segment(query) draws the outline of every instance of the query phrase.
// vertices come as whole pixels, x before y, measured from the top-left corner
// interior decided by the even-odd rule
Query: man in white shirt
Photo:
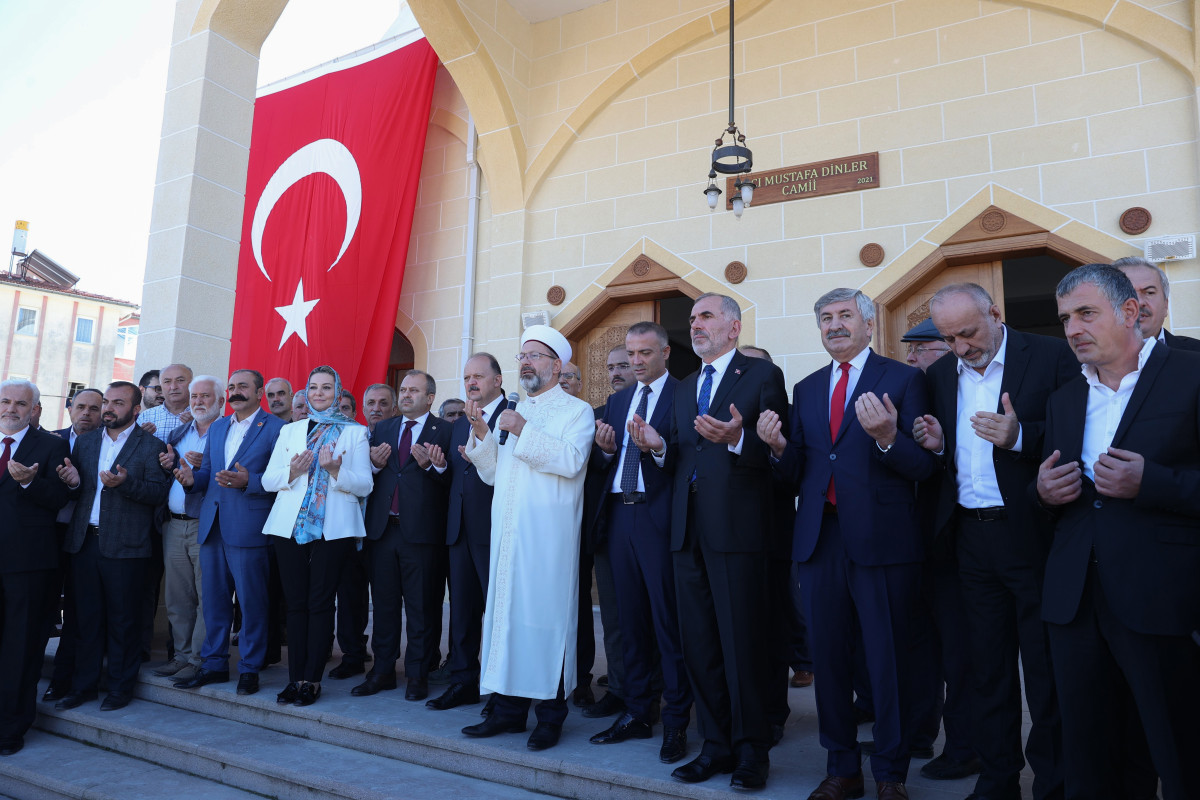
[[[285,423],[292,422],[292,412],[293,390],[290,382],[283,377],[274,377],[266,383],[265,394],[269,411]]]
[[[1163,269],[1140,257],[1132,256],[1119,259],[1111,264],[1129,278],[1137,293],[1139,304],[1139,322],[1143,336],[1161,341],[1169,346],[1187,350],[1200,351],[1200,341],[1192,337],[1173,334],[1166,330],[1165,322],[1169,312],[1170,283]]]
[[[191,368],[183,364],[171,364],[161,370],[160,376],[163,400],[161,404],[148,409],[138,415],[137,424],[149,433],[154,435],[165,443],[174,430],[190,421],[191,415],[189,407],[190,395],[190,385],[194,375]]]

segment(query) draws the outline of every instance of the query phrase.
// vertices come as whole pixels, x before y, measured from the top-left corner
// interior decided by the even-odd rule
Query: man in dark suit
[[[434,626],[434,605],[441,606],[443,581],[436,564],[444,544],[447,475],[445,453],[450,449],[451,425],[429,413],[436,393],[434,378],[419,370],[408,371],[398,391],[401,416],[380,421],[371,438],[371,461],[375,475],[374,489],[368,499],[366,519],[368,560],[374,601],[373,628],[375,663],[365,681],[350,692],[356,696],[369,696],[396,687],[395,667],[401,652],[402,612],[406,612],[408,645],[403,663],[408,681],[405,696],[409,701],[424,700],[428,695],[428,673],[438,665],[429,663],[440,642],[440,628]]]
[[[122,708],[130,702],[141,659],[141,631],[139,627],[139,601],[152,552],[151,539],[157,508],[165,502],[170,484],[157,456],[165,451],[165,444],[133,423],[142,398],[136,384],[117,380],[106,389],[102,417],[104,427],[78,438],[71,458],[57,468],[59,476],[68,486],[77,504],[63,549],[74,556],[72,574],[80,634],[76,667],[71,693],[57,703],[56,708],[71,709],[97,697],[102,660],[107,652],[109,693],[101,706],[102,711]]]
[[[671,773],[678,780],[691,783],[705,781],[716,774],[732,772],[731,785],[742,790],[765,787],[769,766],[770,732],[761,687],[765,670],[765,632],[762,625],[766,600],[766,548],[773,499],[768,451],[755,429],[760,414],[767,410],[786,415],[787,399],[781,370],[765,360],[751,358],[735,351],[741,328],[741,310],[731,297],[706,293],[695,300],[689,319],[692,348],[702,360],[702,370],[681,381],[676,390],[670,433],[666,443],[653,427],[636,418],[631,432],[637,445],[650,450],[655,462],[673,473],[671,542],[678,608],[682,609],[681,643],[696,706],[698,729],[704,741],[699,757]]]
[[[923,548],[915,507],[915,484],[933,474],[936,460],[907,433],[911,421],[928,411],[926,381],[921,371],[874,354],[868,346],[874,327],[874,303],[860,291],[835,288],[813,304],[823,343],[833,362],[795,384],[789,439],[775,414],[761,416],[758,434],[769,444],[779,472],[797,482],[799,497],[794,546],[812,636],[817,710],[822,743],[827,749],[827,777],[810,796],[810,800],[833,800],[862,796],[863,782],[853,705],[853,620],[860,622],[866,667],[876,713],[871,764],[880,799],[906,798],[911,727],[909,713],[909,621],[918,591]]]
[[[0,671],[0,755],[13,755],[23,747],[23,737],[33,723],[36,712],[37,688],[45,646],[49,603],[58,599],[54,581],[58,560],[55,521],[58,512],[68,501],[68,490],[53,470],[68,457],[67,443],[61,438],[35,428],[30,423],[33,409],[41,400],[37,387],[26,380],[12,379],[0,384],[0,513],[5,521],[0,527]]]
[[[464,415],[454,422],[448,455],[451,478],[446,534],[449,560],[450,616],[450,684],[442,695],[427,702],[426,707],[435,710],[444,710],[479,701],[479,657],[489,572],[491,524],[491,507],[494,488],[480,479],[474,465],[462,456],[462,451],[471,433],[470,423]],[[493,431],[504,401],[501,367],[490,353],[477,353],[465,363],[463,380],[466,397],[481,407],[484,420]]]
[[[599,420],[588,472],[600,481],[601,498],[594,510],[595,518],[584,523],[604,535],[602,545],[611,565],[622,646],[625,711],[610,728],[590,738],[593,744],[606,744],[651,737],[660,699],[654,687],[656,667],[660,662],[666,703],[661,713],[664,724],[660,761],[673,764],[686,754],[686,732],[693,700],[681,649],[670,546],[671,477],[655,466],[650,455],[639,448],[627,429],[635,416],[657,429],[665,429],[671,420],[677,380],[668,374],[666,366],[670,351],[667,330],[654,322],[638,322],[626,334],[626,351],[637,382],[609,397]]]
[[[70,557],[62,548],[75,506],[75,501],[70,501],[57,512],[56,529],[58,537],[59,568],[56,574],[50,609],[51,624],[56,624],[61,618],[61,625],[58,646],[55,653],[49,686],[42,697],[42,702],[56,702],[68,694],[74,669],[78,631],[76,621],[74,596],[70,578]],[[71,399],[69,410],[72,426],[52,432],[68,442],[68,453],[73,447],[78,436],[96,429],[101,423],[103,394],[99,389],[80,389]]]
[[[1140,257],[1120,258],[1111,265],[1119,269],[1129,278],[1137,293],[1139,304],[1139,322],[1143,337],[1159,340],[1170,347],[1193,351],[1200,351],[1200,340],[1192,337],[1172,334],[1164,326],[1169,310],[1170,283],[1164,271],[1158,266]]]
[[[229,680],[229,644],[235,590],[243,617],[239,638],[238,695],[248,695],[259,691],[258,675],[266,659],[268,632],[269,544],[262,530],[275,496],[262,488],[262,477],[284,422],[262,409],[263,376],[255,370],[238,370],[230,376],[226,394],[233,413],[211,424],[200,468],[193,473],[187,459],[181,459],[174,475],[191,495],[201,497],[198,534],[204,598],[202,609],[206,633],[201,650],[202,665],[192,679],[175,682],[176,687],[188,689]]]
[[[1004,800],[1019,797],[1019,776],[1024,763],[1021,752],[1022,674],[1032,725],[1025,752],[1035,776],[1033,789],[1036,800],[1062,796],[1061,725],[1056,702],[1045,627],[1041,622],[1041,588],[1048,541],[1035,528],[1025,493],[1036,474],[1044,431],[1046,400],[1059,386],[1078,379],[1078,366],[1064,341],[1020,332],[1002,323],[1000,311],[983,287],[968,283],[942,287],[930,301],[932,320],[957,358],[940,360],[928,369],[934,396],[933,414],[915,422],[914,435],[926,449],[942,455],[945,471],[933,524],[939,538],[955,542],[964,603],[969,625],[973,682],[973,745],[983,765],[974,796]]]
[[[1067,798],[1111,797],[1117,781],[1119,720],[1110,703],[1123,680],[1131,689],[1166,800],[1200,797],[1200,774],[1194,764],[1200,748],[1200,649],[1192,640],[1200,629],[1200,400],[1200,356],[1143,337],[1135,288],[1120,270],[1096,264],[1076,268],[1061,281],[1056,290],[1059,314],[1069,343],[1083,367],[1084,379],[1070,382],[1050,396],[1042,461],[1036,478],[1036,496],[1052,526],[1053,538],[1046,566],[1042,613],[1049,629],[1054,675],[1062,711]]]

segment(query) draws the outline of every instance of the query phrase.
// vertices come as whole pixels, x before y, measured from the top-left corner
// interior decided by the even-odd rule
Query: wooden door
[[[583,386],[581,398],[594,407],[603,404],[612,392],[606,368],[608,354],[613,347],[624,342],[627,329],[638,321],[658,321],[657,303],[653,300],[644,300],[619,305],[590,330],[584,333],[574,356],[574,363],[579,367]]]
[[[939,289],[950,284],[970,282],[978,284],[988,291],[1003,313],[1004,306],[1002,260],[955,266],[946,268],[900,299],[889,304],[884,311],[882,325],[878,332],[882,354],[903,361],[905,356],[905,346],[900,340],[907,331],[929,317],[929,301]]]

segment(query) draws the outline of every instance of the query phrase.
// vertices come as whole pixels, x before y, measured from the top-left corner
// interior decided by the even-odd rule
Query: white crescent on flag
[[[333,139],[319,139],[298,149],[278,167],[265,186],[256,207],[251,230],[251,240],[254,257],[261,271],[268,281],[273,280],[265,268],[262,257],[262,240],[269,215],[283,194],[294,184],[305,177],[320,172],[328,175],[338,184],[346,203],[346,229],[340,249],[329,270],[340,261],[352,240],[360,219],[362,206],[362,190],[360,173],[354,157],[342,143]]]

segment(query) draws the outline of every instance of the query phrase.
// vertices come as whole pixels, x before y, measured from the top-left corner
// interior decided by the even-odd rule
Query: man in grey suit
[[[140,664],[140,637],[138,602],[151,556],[151,537],[156,509],[166,501],[170,479],[158,463],[166,445],[133,423],[142,398],[139,388],[128,381],[112,382],[105,392],[101,428],[78,437],[71,457],[58,467],[58,474],[77,502],[63,548],[74,557],[72,576],[80,635],[71,692],[55,706],[69,710],[97,697],[102,658],[108,653],[108,693],[100,710],[116,710],[129,704]]]

